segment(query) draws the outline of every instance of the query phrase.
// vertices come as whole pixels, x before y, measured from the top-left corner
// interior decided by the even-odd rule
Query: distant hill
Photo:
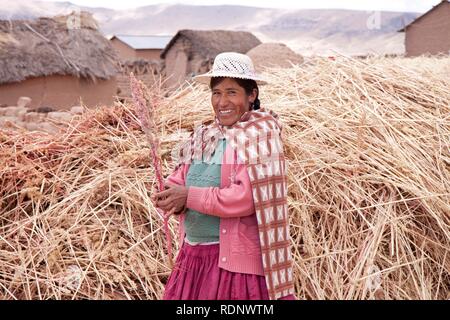
[[[379,12],[372,12],[332,9],[302,10],[270,9],[236,6],[224,6],[152,5],[129,10],[118,11],[104,8],[93,8],[81,7],[82,10],[91,11],[99,22],[101,30],[105,35],[112,34],[175,34],[177,30],[189,28],[202,30],[211,29],[242,30],[252,31],[262,42],[284,42],[296,51],[305,55],[316,54],[332,54],[335,50],[347,54],[357,54],[376,53],[380,54],[403,53],[404,49],[404,34],[395,32],[420,15],[419,13]],[[69,2],[46,2],[22,0],[16,0],[5,6],[0,7],[0,18],[5,19],[34,18],[40,16],[49,16],[65,13],[78,8]]]

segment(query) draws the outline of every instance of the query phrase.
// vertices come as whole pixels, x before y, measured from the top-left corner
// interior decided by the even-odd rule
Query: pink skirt
[[[269,300],[269,298],[264,276],[249,274],[231,272],[218,267],[219,249],[219,244],[193,246],[185,242],[184,243],[177,257],[175,265],[165,286],[165,291],[163,297],[164,300]]]

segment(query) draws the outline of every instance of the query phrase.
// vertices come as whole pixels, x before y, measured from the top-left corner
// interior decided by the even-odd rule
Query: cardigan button
[[[225,234],[227,232],[226,229],[222,229],[222,233]]]
[[[226,257],[222,257],[221,261],[222,259],[222,262],[226,262],[227,260],[227,258]]]

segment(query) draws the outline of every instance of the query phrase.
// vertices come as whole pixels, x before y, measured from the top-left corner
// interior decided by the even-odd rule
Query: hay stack
[[[275,67],[288,68],[292,66],[292,64],[299,64],[303,63],[303,57],[299,54],[296,53],[284,44],[282,43],[263,43],[247,52],[247,55],[251,57],[257,71],[269,67]]]
[[[450,246],[450,127],[449,123],[450,79],[433,71],[450,67],[450,59],[376,59],[366,62],[342,58],[335,61],[317,59],[308,65],[291,69],[271,69],[267,75],[273,82],[262,89],[261,100],[264,105],[279,113],[285,125],[284,136],[285,151],[289,161],[289,206],[297,296],[301,299],[447,299],[450,288],[449,250]],[[149,150],[136,119],[135,112],[129,105],[118,106],[87,111],[78,124],[73,124],[65,133],[57,135],[0,131],[0,297],[4,299],[25,298],[155,299],[160,297],[170,271],[166,264],[162,225],[149,198],[155,179],[150,167]],[[159,106],[162,118],[159,124],[164,170],[167,175],[173,168],[169,153],[199,121],[211,119],[209,92],[204,88],[190,87],[167,98],[155,91],[150,99]],[[171,226],[175,249],[177,221],[173,218]]]

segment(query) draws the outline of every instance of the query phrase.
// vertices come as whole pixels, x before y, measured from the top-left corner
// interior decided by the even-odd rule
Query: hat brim
[[[211,84],[210,83],[211,78],[215,77],[236,78],[242,79],[255,80],[258,85],[263,85],[268,84],[268,80],[260,76],[257,76],[251,77],[239,75],[227,73],[215,72],[214,73],[210,71],[210,72],[203,74],[195,76],[193,78],[196,82],[207,85]]]

